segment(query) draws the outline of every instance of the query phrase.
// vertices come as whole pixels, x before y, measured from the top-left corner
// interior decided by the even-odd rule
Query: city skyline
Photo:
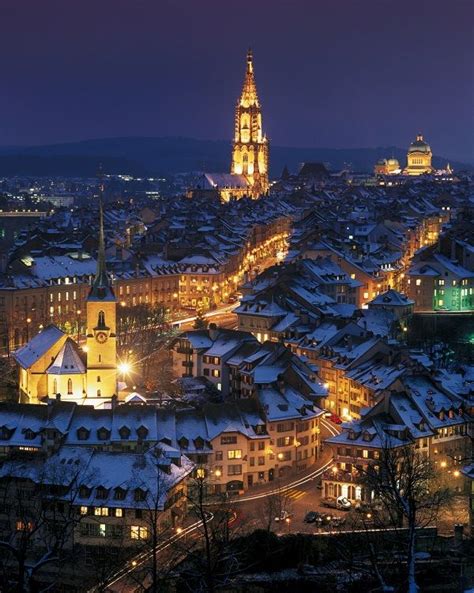
[[[302,1],[290,6],[282,2],[270,17],[268,1],[253,7],[250,21],[238,10],[225,20],[226,7],[209,1],[195,9],[186,2],[180,16],[173,2],[160,3],[159,8],[146,1],[133,10],[124,2],[104,2],[98,7],[82,2],[80,12],[49,1],[38,7],[24,0],[21,4],[31,17],[23,21],[18,2],[4,2],[5,35],[1,42],[2,54],[10,57],[4,68],[5,92],[0,100],[3,115],[0,125],[0,146],[61,143],[99,137],[144,136],[184,136],[208,139],[231,139],[232,131],[229,121],[243,75],[242,57],[250,46],[253,50],[268,135],[272,144],[282,146],[351,148],[395,145],[403,148],[420,131],[448,158],[473,162],[472,73],[469,61],[473,46],[470,28],[472,6],[460,0],[450,5],[440,1],[411,6],[403,1],[395,14],[387,2],[343,3],[343,12],[328,4],[316,7]]]

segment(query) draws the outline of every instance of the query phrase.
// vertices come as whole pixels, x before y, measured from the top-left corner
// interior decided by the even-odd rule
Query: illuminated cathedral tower
[[[245,78],[241,95],[236,107],[235,124],[235,131],[233,147],[231,173],[235,175],[245,175],[249,188],[249,192],[252,197],[256,198],[263,194],[267,193],[269,185],[268,178],[269,152],[269,143],[262,129],[262,121],[261,108],[257,92],[254,75],[252,50],[247,52],[247,65]]]

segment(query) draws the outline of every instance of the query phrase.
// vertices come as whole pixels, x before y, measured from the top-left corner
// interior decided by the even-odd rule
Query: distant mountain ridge
[[[231,143],[226,141],[201,140],[183,137],[123,137],[86,140],[77,142],[28,147],[0,147],[0,175],[67,176],[95,176],[98,162],[103,164],[104,170],[110,173],[127,173],[137,175],[163,176],[180,172],[204,170],[211,172],[228,172],[230,165]],[[386,157],[396,157],[404,167],[406,163],[406,149],[395,147],[357,148],[303,148],[270,146],[270,171],[272,177],[278,177],[286,164],[291,172],[297,172],[303,161],[317,161],[327,163],[330,168],[336,170],[349,165],[356,171],[372,171],[377,160]],[[433,156],[434,167],[444,167],[448,161],[455,170],[474,170],[474,165],[451,160],[440,156]]]

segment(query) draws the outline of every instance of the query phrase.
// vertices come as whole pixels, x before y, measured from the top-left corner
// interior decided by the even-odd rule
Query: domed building
[[[375,164],[374,171],[375,175],[396,175],[401,173],[401,168],[398,160],[393,157],[389,159],[381,159]]]
[[[414,176],[434,172],[431,164],[432,158],[432,153],[430,145],[424,140],[422,135],[418,134],[415,141],[410,144],[407,155],[407,166],[403,173],[405,174]]]

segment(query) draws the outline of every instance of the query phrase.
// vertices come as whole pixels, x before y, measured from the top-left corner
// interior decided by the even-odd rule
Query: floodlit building
[[[407,155],[407,166],[404,171],[404,174],[415,176],[433,172],[432,163],[432,153],[430,145],[424,140],[422,134],[418,134],[415,141],[410,144]]]
[[[231,174],[236,175],[245,175],[249,186],[248,192],[252,197],[257,198],[261,195],[267,193],[269,185],[268,176],[269,154],[269,147],[268,140],[263,132],[261,106],[258,96],[254,74],[253,57],[252,51],[250,49],[247,54],[247,68],[241,95],[236,107],[234,140],[232,156]]]
[[[19,378],[20,400],[30,403],[37,403],[48,398],[62,397],[66,400],[81,403],[87,402],[99,407],[111,402],[112,398],[117,395],[116,309],[117,302],[106,270],[102,204],[100,210],[100,224],[97,269],[86,303],[87,318],[86,345],[84,350],[64,332],[55,326],[50,325],[35,336],[26,344],[14,353],[14,357],[20,369]]]

